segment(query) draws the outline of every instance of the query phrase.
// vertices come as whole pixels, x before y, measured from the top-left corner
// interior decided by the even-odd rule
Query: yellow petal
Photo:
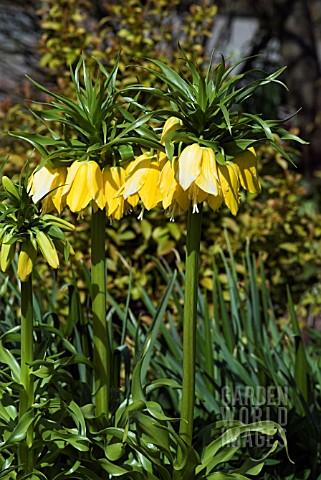
[[[84,209],[88,204],[92,198],[90,190],[88,187],[88,174],[87,176],[88,168],[88,162],[79,162],[79,164],[70,189],[67,195],[66,202],[72,212],[78,212]],[[68,182],[68,175],[66,180]]]
[[[9,242],[11,238],[11,233],[6,233],[2,241],[0,257],[0,265],[2,272],[6,272],[13,259],[14,254],[16,249],[16,243],[14,242],[10,244],[6,242]]]
[[[182,121],[176,117],[171,117],[167,119],[164,125],[161,138],[161,142],[163,145],[165,137],[172,132],[177,130],[181,128],[182,124]]]
[[[167,159],[166,153],[161,151],[158,151],[157,154],[157,158],[159,162],[166,161]]]
[[[105,205],[104,189],[103,176],[102,172],[98,164],[94,161],[87,161],[87,182],[88,188],[92,198],[96,203],[100,209],[104,209]]]
[[[189,197],[192,201],[194,207],[201,203],[207,198],[208,194],[209,193],[205,192],[201,189],[194,183],[195,184],[192,184],[188,191],[188,195]]]
[[[125,182],[122,194],[126,200],[129,196],[139,192],[143,185],[147,177],[151,161],[151,157],[145,154],[143,154],[136,159],[130,167],[128,175]]]
[[[158,162],[154,160],[150,162],[150,164],[144,183],[139,191],[139,195],[142,201],[145,208],[149,210],[155,207],[161,200],[161,196],[159,187],[160,173],[160,167]]]
[[[258,193],[261,191],[261,187],[258,176],[257,165],[257,158],[255,149],[252,147],[233,159],[234,163],[237,167],[239,179],[242,187],[252,193]]]
[[[32,198],[35,204],[37,202],[48,193],[52,189],[52,185],[57,175],[56,169],[53,169],[48,166],[44,166],[34,173],[32,177],[32,189],[31,191],[33,194]]]
[[[186,147],[181,154],[178,161],[178,182],[184,190],[188,189],[192,183],[199,175],[201,171],[202,152],[202,148],[196,143]]]
[[[206,200],[211,209],[215,211],[219,209],[222,203],[223,199],[223,197],[219,195],[216,196],[212,195],[208,195],[207,199]]]
[[[29,178],[28,181],[27,190],[29,195],[32,197],[35,191],[34,186],[34,173],[32,173]]]
[[[190,199],[187,191],[184,191],[182,187],[179,185],[177,185],[177,189],[176,189],[174,197],[174,201],[177,202],[177,203],[183,211],[187,211],[189,208],[190,203]]]
[[[236,167],[232,163],[228,163],[225,165],[218,165],[219,178],[221,187],[225,202],[227,206],[230,210],[233,215],[236,215],[237,211],[238,211],[240,199],[239,198],[239,185],[237,171]]]
[[[125,179],[125,172],[123,168],[119,167],[113,167],[107,168],[106,166],[103,170],[103,180],[105,187],[105,194],[106,210],[107,216],[113,216],[117,219],[119,219],[123,216],[124,208],[124,200],[121,196],[117,197],[117,193],[119,189],[123,184]],[[117,211],[117,216],[114,215]]]
[[[37,255],[37,251],[30,241],[26,241],[21,244],[21,249],[19,255],[17,272],[18,276],[22,282],[26,281],[33,270],[33,266]]]
[[[36,202],[46,195],[42,203],[43,212],[48,212],[54,209],[61,213],[64,203],[62,197],[63,186],[66,180],[67,169],[64,167],[53,169],[48,166],[44,166],[33,174],[29,180],[28,185],[29,191],[32,196],[34,202]],[[52,193],[48,192],[52,191]]]
[[[58,169],[57,170],[57,174],[54,180],[52,185],[52,189],[56,189],[49,196],[51,199],[53,204],[58,212],[61,213],[62,210],[65,204],[65,202],[63,196],[63,190],[66,180],[67,172],[67,168],[63,167]]]
[[[135,195],[130,195],[126,200],[126,201],[130,206],[134,207],[138,204],[139,200],[139,195],[137,194],[133,194]]]
[[[165,210],[169,207],[172,202],[175,191],[178,184],[175,178],[175,172],[170,162],[168,160],[164,166],[161,172],[160,177],[159,188],[161,195],[163,207]]]
[[[122,197],[124,192],[124,186],[125,180],[128,175],[134,168],[135,161],[133,161],[129,163],[125,169],[121,168],[125,175],[122,176],[121,185],[118,191],[117,192],[116,197]],[[130,210],[130,207],[134,207],[138,204],[139,200],[139,195],[136,193],[132,195],[130,195],[125,199],[124,208],[125,211]]]
[[[51,237],[43,231],[37,231],[36,234],[36,240],[39,247],[45,259],[51,267],[55,269],[59,267],[59,260],[56,248]]]
[[[194,183],[204,191],[210,194],[216,195],[219,193],[218,178],[217,168],[214,151],[210,148],[202,147],[202,160],[201,171]]]
[[[67,175],[65,183],[65,186],[63,187],[62,196],[64,198],[66,197],[72,186],[78,170],[83,163],[83,162],[74,161],[71,165],[67,170]]]

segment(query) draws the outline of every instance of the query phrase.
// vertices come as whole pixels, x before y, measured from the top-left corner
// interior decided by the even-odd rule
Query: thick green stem
[[[33,361],[33,316],[32,293],[32,281],[30,276],[27,281],[21,283],[21,362],[20,379],[23,389],[20,393],[19,414],[19,419],[31,408],[34,402],[34,382],[31,373],[30,365]],[[32,449],[33,443],[33,423],[28,428],[25,441],[19,446],[19,465],[23,464],[25,473],[31,473],[33,470],[33,453]]]
[[[92,213],[91,260],[92,296],[93,327],[94,347],[94,356],[96,404],[96,415],[108,414],[109,410],[110,387],[111,369],[111,348],[106,319],[106,272],[105,249],[105,228],[106,216],[103,210],[98,209],[97,211]]]
[[[187,229],[186,252],[185,282],[184,303],[183,347],[183,373],[182,394],[180,432],[181,437],[187,444],[192,445],[195,393],[195,369],[196,347],[197,300],[199,263],[199,256],[202,214],[202,205],[200,205],[200,213],[192,213],[191,206],[188,213]]]

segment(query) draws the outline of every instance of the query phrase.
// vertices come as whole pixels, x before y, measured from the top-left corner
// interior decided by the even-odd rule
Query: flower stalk
[[[34,383],[30,365],[33,361],[33,316],[32,293],[32,279],[31,274],[26,281],[21,283],[21,361],[20,380],[23,388],[20,393],[19,414],[19,420],[31,408],[34,402]],[[24,473],[31,473],[33,469],[33,422],[27,429],[26,440],[19,445],[19,464],[24,466]]]
[[[106,218],[105,211],[98,209],[92,213],[91,232],[91,262],[92,296],[93,329],[94,347],[94,358],[93,358],[95,373],[95,389],[96,411],[97,416],[104,414],[108,414],[109,410],[110,388],[111,366],[111,347],[106,318],[106,272],[105,249],[105,224]]]
[[[184,305],[183,330],[183,375],[182,392],[181,415],[180,428],[179,432],[181,437],[188,445],[192,445],[195,394],[195,370],[196,348],[197,303],[198,284],[199,270],[199,257],[202,216],[202,203],[198,207],[199,213],[193,213],[193,208],[191,205],[188,211],[187,228],[186,253],[185,278]]]

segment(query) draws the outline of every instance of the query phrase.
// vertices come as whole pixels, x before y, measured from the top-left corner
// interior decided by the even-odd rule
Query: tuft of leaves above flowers
[[[177,117],[181,124],[179,130],[175,129],[164,138],[165,148],[168,158],[172,159],[175,152],[175,145],[197,143],[202,146],[211,148],[215,153],[217,162],[223,165],[228,161],[241,154],[250,147],[256,147],[263,142],[267,142],[287,160],[292,160],[280,145],[280,140],[291,140],[306,144],[304,140],[282,128],[282,124],[286,120],[264,120],[260,114],[254,115],[243,111],[242,104],[259,88],[270,83],[277,83],[286,88],[285,84],[279,79],[286,66],[268,75],[258,69],[254,72],[262,77],[245,84],[246,78],[253,73],[254,69],[234,76],[233,72],[246,58],[228,67],[223,56],[219,65],[213,65],[213,55],[204,74],[189,58],[181,47],[178,47],[187,70],[186,74],[180,74],[161,61],[150,58],[149,60],[158,69],[148,68],[151,73],[165,84],[166,91],[155,88],[148,88],[142,89],[153,95],[165,97],[170,103],[171,109],[158,111],[155,115]]]

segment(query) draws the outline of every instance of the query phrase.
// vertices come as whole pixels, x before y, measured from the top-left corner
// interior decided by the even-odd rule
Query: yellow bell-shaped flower
[[[95,206],[101,209],[105,208],[104,184],[102,172],[98,164],[94,161],[84,161],[82,162],[76,161],[68,168],[68,172],[66,180],[66,185],[63,192],[63,196],[71,211],[78,212],[86,208],[91,200],[93,201]]]
[[[243,188],[247,190],[251,193],[258,193],[261,191],[261,187],[258,176],[257,163],[257,157],[255,149],[251,147],[241,154],[233,159],[233,163],[237,166],[238,176],[241,184]]]
[[[219,180],[216,161],[214,151],[210,148],[200,146],[196,143],[195,143],[186,147],[181,154],[178,161],[177,180],[184,190],[186,190],[194,184],[206,193],[213,195],[219,195]]]
[[[239,183],[237,167],[232,162],[228,163],[227,161],[226,165],[219,165],[218,168],[219,179],[224,201],[227,206],[233,215],[236,215],[239,207],[240,202],[239,187]]]
[[[145,153],[136,158],[136,160],[131,163],[128,169],[128,172],[124,186],[119,192],[123,197],[125,199],[129,199],[133,195],[138,194],[143,203],[143,207],[149,210],[155,207],[161,200],[161,196],[159,186],[161,169],[166,159],[159,161],[157,156],[150,156],[149,154]]]
[[[44,198],[42,203],[43,211],[46,212],[56,209],[60,214],[65,204],[63,197],[63,188],[66,182],[67,171],[67,167],[52,168],[47,165],[45,165],[31,175],[29,182],[29,192],[32,198],[35,203]]]
[[[136,206],[139,200],[138,194],[131,195],[125,200],[122,196],[118,195],[120,188],[124,185],[126,174],[125,168],[113,166],[115,167],[105,167],[103,170],[103,174],[104,190],[106,206],[106,212],[107,216],[112,218],[118,220],[132,207]]]

